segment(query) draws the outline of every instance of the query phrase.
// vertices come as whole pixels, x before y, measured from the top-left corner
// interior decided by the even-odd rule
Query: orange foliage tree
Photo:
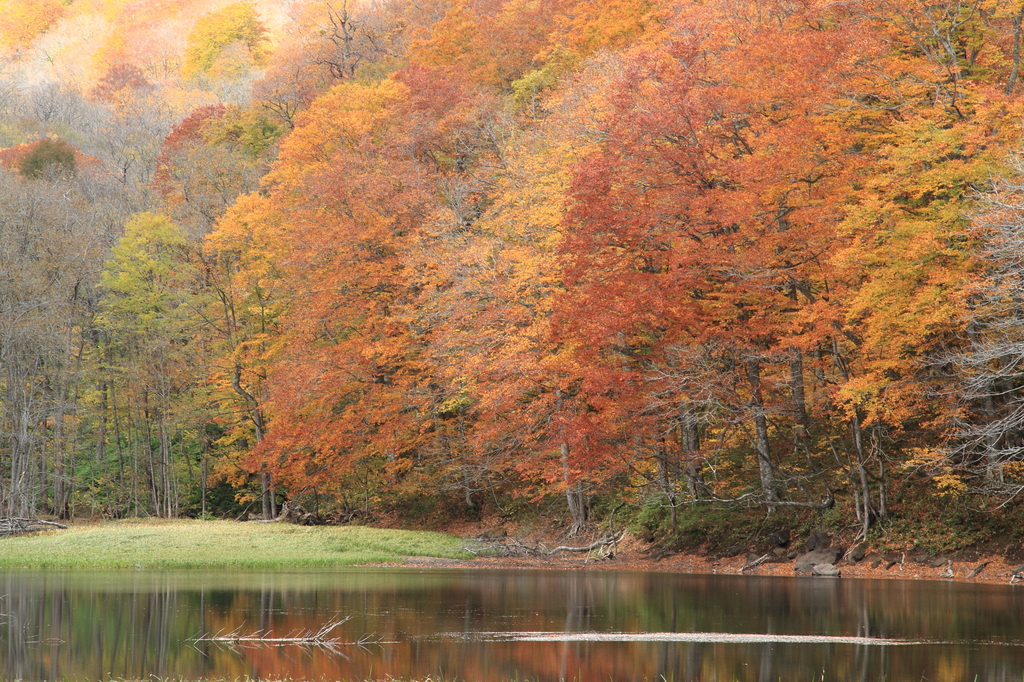
[[[834,447],[855,487],[855,509],[864,529],[886,513],[884,434],[924,415],[921,359],[941,349],[956,327],[957,288],[970,267],[957,201],[987,172],[991,152],[1002,145],[993,117],[1005,110],[996,88],[973,83],[965,69],[937,61],[926,40],[891,13],[865,36],[865,6],[849,11],[829,5],[721,2],[681,12],[670,29],[683,37],[664,49],[635,52],[616,101],[604,148],[578,167],[564,253],[568,260],[567,289],[557,306],[558,338],[576,347],[587,411],[573,432],[588,435],[592,447],[653,453],[660,477],[682,468],[665,455],[673,450],[692,462],[716,453],[749,486],[745,463],[731,455],[744,440],[756,463],[760,500],[769,505],[818,504],[808,481],[814,481],[826,505],[839,480],[820,477],[829,462],[810,458],[811,451]],[[688,472],[690,496],[709,485]],[[925,21],[932,6],[913,16]]]
[[[401,322],[400,312],[414,294],[415,273],[403,263],[410,244],[434,198],[417,182],[420,150],[400,129],[401,106],[413,96],[408,85],[396,79],[373,85],[340,85],[316,102],[283,145],[278,166],[266,179],[270,194],[267,208],[288,216],[285,237],[288,249],[282,255],[281,289],[288,292],[282,327],[286,331],[268,378],[273,387],[266,404],[273,423],[256,454],[261,463],[294,492],[315,491],[337,494],[336,479],[361,458],[375,455],[395,464],[417,438],[410,421],[419,369],[415,333]],[[235,215],[233,220],[253,218]]]
[[[575,433],[589,433],[590,447],[647,452],[660,464],[660,476],[680,472],[680,454],[690,461],[749,438],[762,499],[770,505],[815,503],[788,497],[786,479],[813,475],[787,454],[799,450],[807,416],[802,360],[831,332],[826,320],[815,320],[812,311],[829,286],[833,229],[841,215],[842,192],[857,158],[839,143],[830,106],[851,83],[846,64],[857,57],[841,24],[825,28],[809,22],[809,15],[779,7],[747,7],[731,2],[705,6],[679,18],[676,31],[686,36],[663,49],[634,52],[613,98],[615,109],[603,148],[578,167],[573,190],[575,201],[563,250],[568,261],[567,291],[558,304],[559,337],[574,345],[585,367],[580,384],[589,407]],[[797,416],[787,434],[770,432],[782,415]],[[706,443],[701,446],[696,427],[703,424]]]
[[[235,393],[261,434],[251,463],[294,494],[313,490],[344,497],[344,480],[362,464],[397,490],[439,482],[473,507],[478,492],[507,480],[525,481],[532,493],[565,492],[577,531],[586,521],[589,492],[655,487],[670,510],[701,500],[821,508],[846,489],[863,534],[887,514],[889,471],[918,443],[941,440],[954,406],[929,391],[939,380],[932,360],[954,348],[974,267],[962,200],[983,185],[1010,135],[1019,70],[1020,15],[997,3],[777,0],[554,2],[440,0],[358,14],[346,3],[310,3],[302,20],[322,31],[309,39],[296,35],[256,89],[261,104],[291,129],[260,192],[238,200],[209,240],[218,263],[230,270],[224,294],[240,310],[259,300],[275,311],[230,343],[233,362],[220,381],[249,377]]]

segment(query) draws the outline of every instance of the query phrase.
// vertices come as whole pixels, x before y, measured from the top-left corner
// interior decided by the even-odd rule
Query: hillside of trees
[[[276,515],[286,503],[318,521],[426,525],[461,519],[538,519],[573,536],[617,520],[666,545],[721,541],[724,533],[806,524],[885,544],[942,537],[947,549],[1020,533],[1024,476],[1024,209],[1022,5],[995,0],[140,0],[0,0],[0,450],[0,515],[61,518]]]

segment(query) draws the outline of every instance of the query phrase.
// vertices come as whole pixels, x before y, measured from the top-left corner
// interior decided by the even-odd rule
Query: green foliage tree
[[[34,179],[74,176],[77,171],[77,164],[75,150],[69,143],[58,139],[44,138],[37,143],[23,156],[19,166],[19,171],[24,177]]]
[[[107,357],[115,385],[136,436],[130,443],[133,496],[135,510],[172,518],[178,514],[184,477],[196,478],[186,439],[203,437],[206,419],[201,398],[204,373],[203,324],[201,313],[207,302],[195,253],[181,229],[164,216],[144,212],[135,216],[127,225],[102,274],[101,287],[104,293],[97,325],[107,341],[102,351]]]

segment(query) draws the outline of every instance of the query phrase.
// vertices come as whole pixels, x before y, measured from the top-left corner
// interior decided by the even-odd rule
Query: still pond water
[[[443,677],[450,680],[719,680],[821,680],[900,680],[1021,680],[1024,672],[1024,588],[953,583],[597,572],[424,570],[363,568],[313,572],[139,571],[15,571],[0,573],[0,678],[34,680],[176,677],[342,679]],[[246,637],[283,638],[316,630],[340,618],[349,618],[316,643],[246,641]],[[196,641],[203,634],[239,637],[238,641]]]

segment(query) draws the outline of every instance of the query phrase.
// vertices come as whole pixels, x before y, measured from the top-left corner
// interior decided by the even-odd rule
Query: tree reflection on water
[[[1000,680],[1024,670],[1024,600],[1017,588],[979,584],[594,572],[348,569],[300,572],[156,571],[12,571],[0,575],[3,619],[0,623],[0,675],[8,679],[32,680],[184,677],[328,679],[417,678],[433,675],[470,680],[527,679],[549,680],[730,679],[811,679],[825,670],[830,679]],[[349,618],[331,633],[341,645],[332,648],[314,643],[195,641],[199,635],[238,632],[277,638],[317,630],[337,618]]]

